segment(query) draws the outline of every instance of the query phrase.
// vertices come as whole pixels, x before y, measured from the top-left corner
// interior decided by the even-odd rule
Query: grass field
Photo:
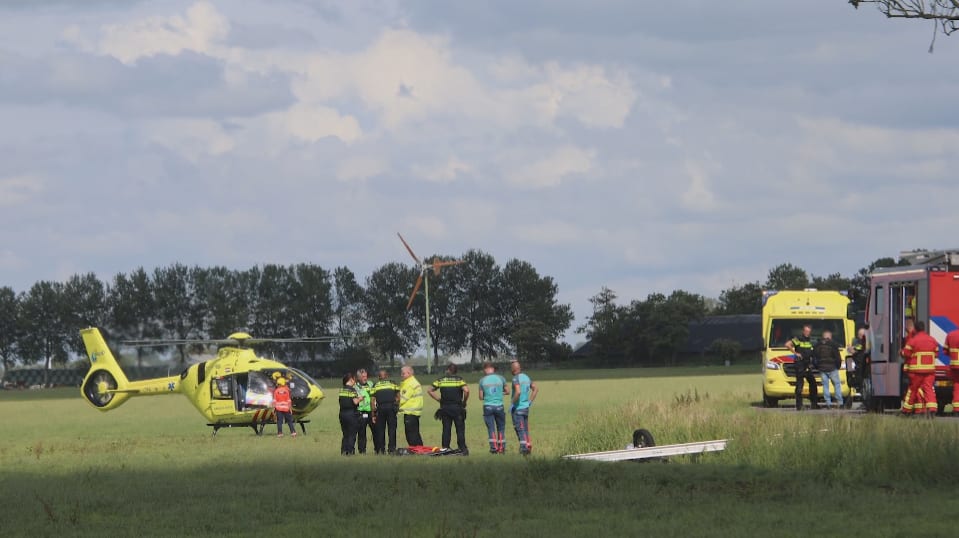
[[[250,429],[222,430],[214,440],[203,419],[182,396],[135,398],[114,412],[100,414],[82,401],[76,389],[0,392],[3,427],[0,437],[0,493],[4,502],[0,530],[4,536],[255,535],[283,533],[342,536],[580,536],[598,531],[617,536],[792,536],[860,534],[875,536],[954,535],[953,511],[959,449],[959,422],[952,419],[906,420],[893,417],[766,410],[756,407],[761,379],[756,367],[530,372],[541,391],[530,417],[535,455],[524,459],[516,453],[515,434],[508,437],[510,455],[489,456],[478,402],[472,402],[467,426],[471,457],[340,457],[333,384],[323,382],[329,398],[313,416],[305,438],[256,437]],[[561,460],[562,454],[623,448],[639,426],[651,430],[659,444],[730,438],[726,452],[671,459],[668,463],[604,463]],[[423,419],[423,436],[428,444],[439,444],[439,422]]]

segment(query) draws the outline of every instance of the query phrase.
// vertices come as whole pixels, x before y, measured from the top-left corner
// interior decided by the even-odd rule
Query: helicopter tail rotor
[[[126,377],[102,336],[99,330],[95,328],[81,329],[81,334],[91,366],[81,386],[81,391],[83,398],[96,408],[102,411],[106,411],[116,408],[127,400],[132,394],[125,389],[129,383]]]

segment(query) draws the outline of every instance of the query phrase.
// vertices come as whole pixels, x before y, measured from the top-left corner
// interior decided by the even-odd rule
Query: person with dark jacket
[[[355,389],[355,378],[353,373],[348,373],[343,376],[343,385],[339,392],[339,420],[342,432],[341,455],[355,455],[355,450],[357,434],[361,425],[361,418],[358,406],[364,397]]]
[[[844,403],[841,388],[839,372],[842,360],[839,346],[832,339],[832,333],[828,330],[823,332],[821,339],[813,349],[813,362],[820,372],[825,403],[827,408],[832,407],[830,383],[834,390],[838,406],[842,407]]]
[[[397,415],[400,389],[398,385],[391,380],[388,373],[385,369],[380,369],[378,375],[378,380],[373,386],[371,393],[373,398],[372,405],[374,431],[373,436],[374,450],[376,454],[394,454],[396,450]],[[387,432],[389,441],[387,448],[386,439]]]
[[[435,381],[427,390],[430,397],[440,403],[440,407],[437,413],[438,417],[442,422],[442,448],[446,449],[450,448],[452,426],[455,426],[457,438],[457,447],[464,456],[468,454],[465,436],[465,426],[466,404],[469,397],[469,388],[461,376],[457,376],[457,367],[454,363],[447,367],[445,376]]]
[[[815,376],[813,375],[811,362],[813,345],[811,339],[812,326],[808,324],[803,326],[803,331],[801,335],[797,336],[786,342],[786,346],[795,356],[794,364],[796,369],[795,405],[797,411],[802,409],[802,399],[804,382],[809,382],[809,395],[812,409],[818,409],[818,394]]]

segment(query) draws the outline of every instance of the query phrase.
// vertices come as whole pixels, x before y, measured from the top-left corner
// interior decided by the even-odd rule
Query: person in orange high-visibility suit
[[[287,423],[292,437],[296,437],[295,425],[292,413],[292,407],[291,394],[287,384],[286,378],[279,376],[276,380],[276,387],[273,393],[274,407],[276,418],[278,437],[283,437],[283,423]]]
[[[946,337],[945,346],[949,352],[950,362],[951,378],[953,382],[952,413],[959,416],[959,328],[950,332]]]
[[[914,412],[913,403],[917,396],[920,386],[920,379],[913,374],[912,369],[914,362],[910,352],[906,350],[910,341],[915,334],[914,322],[912,318],[906,318],[905,325],[906,332],[902,340],[903,345],[899,355],[904,358],[903,367],[903,373],[908,377],[908,387],[901,404],[901,413],[905,415],[910,415]]]
[[[938,342],[925,332],[925,323],[917,320],[914,325],[915,333],[908,341],[901,354],[905,357],[910,381],[909,387],[903,406],[903,412],[908,413],[910,409],[913,414],[927,414],[931,417],[937,413],[938,409],[935,392],[935,364],[939,346]]]

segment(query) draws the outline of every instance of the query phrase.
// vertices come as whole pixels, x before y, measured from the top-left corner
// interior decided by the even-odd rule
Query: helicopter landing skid
[[[218,424],[208,423],[207,425],[213,428],[212,435],[215,438],[219,429],[222,428],[243,427],[247,426],[251,427],[257,436],[261,436],[263,433],[267,424],[275,424],[275,422],[257,422],[259,423],[245,424]],[[299,420],[295,422],[299,424],[302,434],[306,434],[305,425],[307,423],[311,421],[307,420]]]

